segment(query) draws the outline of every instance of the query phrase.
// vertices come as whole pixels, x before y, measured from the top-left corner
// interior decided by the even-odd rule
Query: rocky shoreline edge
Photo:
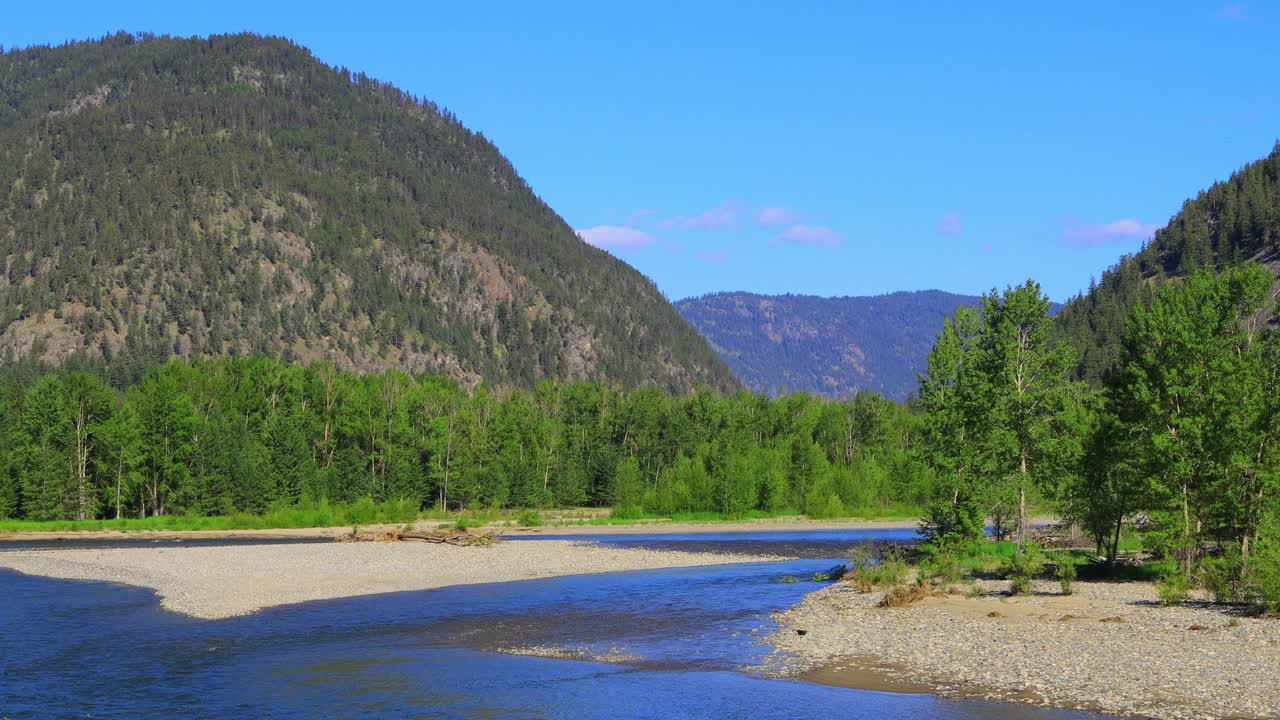
[[[1128,716],[1178,720],[1190,718],[1280,718],[1280,620],[1250,616],[1245,609],[1196,601],[1173,607],[1160,606],[1153,584],[1141,582],[1079,582],[1070,596],[1061,594],[1056,583],[1035,582],[1031,596],[1008,596],[1008,582],[980,580],[970,589],[925,599],[906,607],[884,608],[877,606],[884,592],[859,592],[848,584],[837,583],[807,596],[799,605],[775,615],[779,629],[765,640],[773,650],[760,670],[767,675],[876,690],[923,688],[942,697],[991,699]]]

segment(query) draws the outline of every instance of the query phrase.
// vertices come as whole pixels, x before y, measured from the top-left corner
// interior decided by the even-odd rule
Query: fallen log
[[[352,533],[338,537],[339,542],[383,542],[418,541],[439,544],[446,544],[463,547],[492,545],[498,541],[497,533],[492,531],[483,531],[473,532],[469,530],[455,528],[440,530],[420,530],[405,528],[383,528],[363,529],[353,528]]]

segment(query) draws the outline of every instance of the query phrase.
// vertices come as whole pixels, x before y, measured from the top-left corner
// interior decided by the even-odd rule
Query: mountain
[[[916,292],[902,292],[870,297],[821,297],[798,295],[762,295],[740,292],[714,294],[678,301],[675,308],[706,338],[748,389],[772,395],[785,391],[805,391],[832,397],[846,397],[866,388],[896,400],[904,400],[918,387],[916,374],[925,368],[925,360],[945,319],[960,305],[977,306],[979,298],[933,290]]]
[[[464,381],[530,386],[543,377],[608,380],[627,386],[652,384],[681,392],[702,384],[725,390],[738,387],[727,368],[645,277],[603,251],[588,245],[536,195],[492,143],[434,104],[358,73],[328,66],[288,40],[246,34],[183,39],[119,33],[98,41],[9,50],[0,57],[0,358],[104,365],[121,385],[149,363],[172,357],[266,354],[299,361],[326,359],[345,369],[372,371],[391,368],[445,374]]]
[[[1075,373],[1081,378],[1095,383],[1105,381],[1118,361],[1125,320],[1135,303],[1149,303],[1155,287],[1203,267],[1219,269],[1247,260],[1260,261],[1280,275],[1280,143],[1267,157],[1250,164],[1184,203],[1179,212],[1137,253],[1122,258],[1083,294],[1067,302],[1057,318],[1059,328],[1078,350],[1080,361]]]

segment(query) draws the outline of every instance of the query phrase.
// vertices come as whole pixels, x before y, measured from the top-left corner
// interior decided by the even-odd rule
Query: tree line
[[[607,383],[543,381],[532,390],[463,386],[442,377],[391,372],[356,375],[322,362],[299,366],[259,357],[170,362],[149,368],[139,382],[117,390],[91,370],[57,371],[11,379],[0,398],[0,517],[39,520],[253,513],[305,501],[407,500],[423,509],[612,506],[619,512],[803,512],[818,516],[881,512],[896,505],[910,513],[928,500],[933,476],[912,451],[918,420],[905,408],[869,392],[839,403],[797,394],[775,401],[744,392],[726,395],[707,390],[681,396],[651,387],[628,391]]]
[[[1277,499],[1280,427],[1280,338],[1271,321],[1275,313],[1274,275],[1261,264],[1244,263],[1218,273],[1205,268],[1154,289],[1149,302],[1135,304],[1124,323],[1119,355],[1105,385],[1070,380],[1077,358],[1069,337],[1053,330],[1046,299],[1034,283],[987,295],[978,311],[961,308],[947,322],[930,355],[920,391],[921,454],[939,480],[926,523],[927,534],[941,541],[979,537],[985,517],[1016,518],[1019,540],[1026,534],[1028,493],[1038,493],[1050,507],[1087,530],[1108,559],[1115,560],[1126,525],[1141,528],[1147,547],[1177,564],[1170,584],[1202,584],[1222,599],[1280,599],[1280,530]]]

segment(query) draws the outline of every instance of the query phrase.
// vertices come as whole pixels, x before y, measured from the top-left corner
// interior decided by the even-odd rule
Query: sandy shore
[[[1037,583],[1035,596],[1012,598],[994,595],[972,598],[961,595],[931,598],[905,608],[877,608],[882,592],[860,593],[840,583],[809,595],[803,603],[779,615],[780,630],[768,640],[776,649],[765,672],[835,685],[891,690],[894,683],[926,687],[943,696],[981,697],[1116,714],[1160,718],[1280,718],[1280,621],[1243,616],[1235,609],[1203,603],[1171,608],[1159,606],[1150,583],[1078,583],[1072,596],[1059,596],[1056,583]],[[1008,583],[984,581],[978,585],[993,593],[1004,590]]]
[[[500,525],[489,525],[484,528],[506,535],[547,535],[588,536],[606,534],[750,532],[824,530],[893,529],[916,529],[920,522],[911,519],[887,520],[814,521],[787,517],[735,522],[684,523],[665,521],[638,522],[626,525],[549,525],[528,527]],[[122,540],[332,538],[351,533],[351,525],[336,527],[246,530],[128,531],[77,531],[0,533],[0,541]],[[430,529],[449,524],[444,521],[423,520],[414,524],[417,528]],[[370,525],[363,528],[372,529],[384,526]]]
[[[412,543],[324,543],[195,547],[63,549],[0,552],[0,567],[48,577],[117,582],[156,589],[165,608],[200,618],[214,619],[244,614],[276,605],[370,594],[438,588],[451,585],[497,582],[581,574],[778,560],[748,555],[679,552],[612,548],[580,542],[549,540],[534,542],[508,542],[492,546],[463,548],[440,544]]]

